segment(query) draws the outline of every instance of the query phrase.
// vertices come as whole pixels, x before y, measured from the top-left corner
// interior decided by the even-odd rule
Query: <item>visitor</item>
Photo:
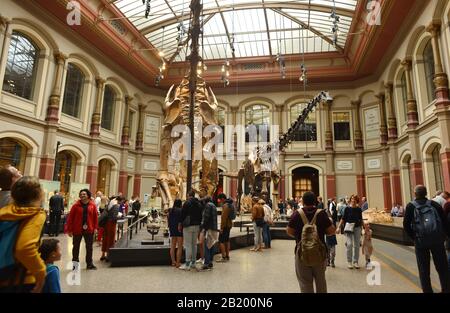
[[[373,253],[372,235],[372,231],[369,223],[364,223],[364,235],[362,245],[362,254],[365,256],[366,264],[365,266],[367,270],[371,270],[372,268],[371,260],[371,256]]]
[[[49,232],[49,236],[58,236],[59,234],[60,224],[61,220],[61,216],[64,212],[64,200],[63,198],[58,191],[59,190],[55,190],[53,195],[49,200],[50,219]]]
[[[107,209],[109,202],[109,198],[102,194],[99,208],[99,212],[100,216],[103,212],[103,211]],[[97,238],[98,246],[101,246],[102,244],[103,235],[104,231],[104,228],[99,225],[97,231]]]
[[[337,239],[336,234],[332,234],[330,235],[326,235],[327,256],[327,266],[332,266],[330,267],[335,268],[335,259],[336,253]],[[330,219],[333,224],[334,227],[335,225],[331,216],[329,215],[328,215]]]
[[[430,252],[432,255],[436,270],[438,273],[442,290],[445,293],[450,292],[449,281],[448,260],[446,255],[444,242],[445,235],[450,236],[450,232],[447,219],[442,208],[437,202],[426,199],[427,191],[426,187],[422,185],[415,186],[415,199],[407,205],[403,223],[404,229],[409,236],[414,240],[415,250],[421,286],[424,293],[433,293],[430,276]],[[425,225],[424,221],[428,221]]]
[[[221,193],[218,197],[218,202],[222,207],[221,219],[219,239],[219,243],[221,254],[221,258],[216,261],[219,262],[226,262],[230,260],[230,255],[229,257],[230,249],[230,233],[233,223],[232,217],[235,217],[235,209],[232,198],[227,198],[225,194]]]
[[[336,226],[338,217],[337,211],[337,207],[336,200],[337,199],[333,198],[329,200],[331,201],[330,202],[328,206],[328,210],[333,222],[333,225]]]
[[[404,215],[404,210],[402,206],[398,203],[391,209],[391,216],[394,217],[403,217]]]
[[[265,249],[270,249],[271,247],[271,239],[270,226],[273,225],[272,210],[269,205],[265,204],[263,205],[264,211],[264,222],[262,231],[264,246]]]
[[[304,207],[293,214],[287,228],[287,234],[291,237],[295,238],[297,245],[295,251],[295,261],[296,275],[299,283],[300,289],[302,293],[314,293],[314,282],[315,284],[317,293],[327,293],[327,286],[325,274],[327,261],[325,235],[334,235],[335,229],[325,210],[316,209],[316,198],[313,192],[305,192],[303,196],[303,201]],[[306,243],[309,238],[303,238],[303,229],[306,224],[315,225],[316,236],[312,236],[316,241],[316,247],[322,251],[320,260],[312,266],[301,259],[302,242]]]
[[[359,206],[359,197],[356,195],[352,195],[350,198],[350,205],[345,208],[342,218],[338,227],[338,234],[340,231],[342,226],[344,227],[344,231],[346,238],[346,244],[348,268],[351,269],[359,269],[359,253],[361,237],[363,220],[362,215],[362,210]]]
[[[100,213],[100,209],[102,196],[103,196],[101,191],[99,191],[96,193],[96,197],[94,201],[98,212]]]
[[[317,199],[317,208],[322,210],[324,209],[324,205],[322,197],[318,196]]]
[[[179,225],[179,231],[183,231],[183,236],[184,246],[186,250],[186,257],[185,264],[179,267],[180,269],[185,270],[195,269],[195,266],[197,254],[197,239],[199,232],[199,227],[201,222],[203,210],[202,204],[200,202],[195,196],[195,192],[191,190],[188,194],[188,200],[184,204],[182,208],[182,212],[181,221],[182,221]]]
[[[8,165],[0,168],[0,208],[6,206],[11,203],[11,189],[14,184],[22,177],[21,173],[14,166]]]
[[[176,199],[172,208],[169,209],[168,217],[168,221],[169,233],[171,241],[170,253],[171,261],[171,266],[179,268],[181,265],[181,260],[183,249],[183,233],[178,229],[178,225],[182,222],[181,218],[182,202],[180,199]]]
[[[444,214],[447,219],[447,224],[449,228],[450,226],[450,197],[449,197],[446,202],[443,209],[444,209]],[[450,236],[447,236],[447,240],[446,245],[448,257],[448,268],[450,274]]]
[[[448,195],[448,193],[441,191],[437,191],[436,194],[435,198],[431,199],[440,205],[442,207],[444,206],[446,201],[447,201]]]
[[[79,265],[79,253],[81,240],[84,238],[86,249],[86,261],[88,270],[95,270],[97,269],[93,262],[93,241],[94,233],[98,225],[98,216],[95,204],[91,199],[91,192],[87,189],[82,189],[79,193],[79,197],[80,199],[73,204],[68,215],[65,227],[65,233],[69,235],[69,237],[73,237],[73,246],[72,253],[73,269],[78,271]]]
[[[366,197],[363,196],[361,199],[361,208],[362,212],[363,212],[369,209],[368,204]]]
[[[211,270],[213,267],[213,260],[215,247],[218,237],[217,209],[213,202],[211,197],[207,196],[202,200],[204,209],[202,216],[202,221],[200,227],[201,232],[203,232],[204,242],[204,258],[205,258],[203,266],[200,268],[203,270]]]
[[[291,204],[289,204],[288,203],[287,208],[286,216],[289,220],[291,217],[294,212],[294,210]]]
[[[337,205],[337,221],[340,222],[344,213],[345,208],[347,205],[345,199],[346,198],[341,198],[339,203]],[[343,233],[343,224],[340,230],[340,233]]]
[[[14,269],[10,277],[4,277],[0,284],[0,293],[9,292],[13,293],[20,292],[27,292],[40,293],[44,285],[46,274],[46,268],[44,263],[40,257],[38,251],[41,234],[46,217],[45,212],[41,206],[44,194],[38,179],[34,177],[25,176],[16,181],[11,188],[11,197],[14,202],[0,209],[0,246],[2,247],[1,272],[10,267]],[[10,247],[5,250],[4,247]]]
[[[62,256],[60,242],[56,239],[46,239],[42,241],[39,251],[40,255],[44,262],[46,266],[46,274],[45,283],[42,290],[42,293],[61,293],[60,278],[60,272],[58,266],[54,265],[54,262],[60,261]]]
[[[132,211],[134,213],[131,213],[135,216],[134,221],[136,221],[140,218],[139,217],[141,206],[140,198],[137,196],[135,196],[134,200],[131,205]],[[181,204],[180,207],[181,209]]]
[[[107,209],[106,218],[106,222],[103,228],[104,228],[102,242],[102,253],[100,261],[104,261],[109,262],[109,250],[114,246],[115,242],[115,238],[118,216],[119,210],[119,206],[124,202],[124,198],[118,197],[116,198],[110,199]]]
[[[252,211],[252,221],[254,229],[254,246],[250,251],[258,252],[262,252],[262,230],[265,222],[264,221],[265,212],[264,211],[264,207],[265,201],[261,199],[253,206]]]

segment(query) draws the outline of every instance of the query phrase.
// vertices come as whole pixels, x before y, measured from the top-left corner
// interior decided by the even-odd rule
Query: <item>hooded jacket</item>
[[[83,234],[83,209],[82,204],[80,199],[74,203],[70,211],[66,222],[65,229],[65,233],[71,233],[74,235],[79,235]],[[87,213],[87,228],[84,232],[92,234],[98,227],[98,214],[96,206],[94,202],[91,199],[88,204]]]
[[[43,208],[19,207],[14,204],[11,204],[4,207],[0,210],[0,221],[19,221],[21,222],[16,239],[14,255],[15,259],[27,269],[26,278],[25,276],[24,284],[33,284],[37,281],[41,281],[45,280],[46,272],[46,267],[38,252],[40,238],[44,223],[45,223],[46,215]]]

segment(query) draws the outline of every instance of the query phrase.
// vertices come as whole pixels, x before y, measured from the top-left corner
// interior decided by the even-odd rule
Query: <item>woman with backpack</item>
[[[26,176],[18,180],[12,187],[11,192],[11,196],[13,203],[3,207],[0,211],[0,293],[9,292],[27,292],[40,293],[45,283],[46,271],[46,267],[38,252],[41,234],[46,217],[46,214],[41,205],[43,198],[43,192],[38,178]]]
[[[118,218],[119,208],[120,204],[123,203],[124,199],[120,197],[112,198],[107,208],[103,213],[106,217],[103,217],[104,221],[98,224],[102,223],[104,230],[103,238],[102,243],[102,255],[100,259],[102,261],[110,262],[108,258],[109,253],[109,249],[114,246],[115,240],[116,227]]]
[[[345,208],[343,214],[342,218],[337,229],[337,233],[341,233],[341,227],[344,227],[344,231],[346,238],[346,244],[348,268],[351,269],[359,269],[359,259],[360,245],[362,230],[363,220],[361,207],[359,205],[359,197],[356,195],[352,195],[350,198],[350,205]]]

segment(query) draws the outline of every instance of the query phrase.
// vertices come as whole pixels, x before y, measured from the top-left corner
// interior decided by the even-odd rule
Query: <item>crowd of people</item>
[[[44,196],[40,182],[36,177],[24,176],[13,166],[0,167],[0,292],[61,292],[59,270],[54,263],[61,259],[61,248],[58,238],[41,239],[47,214],[42,207]],[[354,195],[340,199],[339,203],[332,199],[325,205],[320,197],[311,192],[305,192],[302,197],[280,202],[278,208],[281,214],[288,217],[287,234],[296,239],[295,260],[295,269],[301,292],[327,292],[325,272],[327,267],[334,268],[339,234],[344,234],[347,265],[348,269],[359,269],[360,251],[364,255],[367,269],[371,269],[371,257],[374,251],[370,226],[363,218],[363,212],[369,208],[365,198]],[[230,234],[237,212],[234,201],[224,194],[219,194],[214,204],[212,197],[197,198],[192,190],[184,203],[177,198],[167,217],[169,232],[171,238],[170,255],[172,266],[183,270],[208,271],[213,269],[216,243],[218,242],[220,258],[215,262],[228,262],[230,258]],[[415,189],[415,199],[408,204],[404,210],[397,205],[390,211],[393,216],[404,216],[403,225],[405,231],[414,242],[420,280],[424,292],[433,292],[430,277],[430,253],[433,257],[443,292],[449,292],[450,262],[445,251],[445,239],[450,237],[450,198],[448,192],[440,192],[431,200],[427,199],[427,188],[418,185]],[[138,218],[141,207],[139,197],[134,197],[129,201],[121,194],[107,198],[99,191],[94,197],[87,188],[79,191],[79,200],[72,205],[66,220],[64,230],[67,235],[73,238],[72,258],[74,271],[79,268],[79,257],[80,243],[84,238],[86,249],[86,265],[88,270],[96,270],[93,260],[93,245],[95,240],[101,241],[102,251],[101,261],[109,262],[108,251],[114,246],[117,220],[124,215],[131,214]],[[274,221],[275,211],[268,196],[254,197],[251,218],[254,229],[254,245],[250,250],[255,253],[271,248],[270,228]],[[50,237],[58,236],[61,215],[64,209],[62,197],[56,190],[49,202]],[[222,209],[220,221],[216,204]],[[185,252],[185,260],[182,264],[183,248]]]

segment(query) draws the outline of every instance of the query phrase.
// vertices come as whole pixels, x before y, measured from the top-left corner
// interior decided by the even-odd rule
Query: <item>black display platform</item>
[[[415,244],[410,237],[406,233],[403,228],[403,227],[395,225],[377,224],[371,223],[370,226],[372,230],[372,234],[373,238],[379,239],[398,244],[409,246],[413,246]]]

